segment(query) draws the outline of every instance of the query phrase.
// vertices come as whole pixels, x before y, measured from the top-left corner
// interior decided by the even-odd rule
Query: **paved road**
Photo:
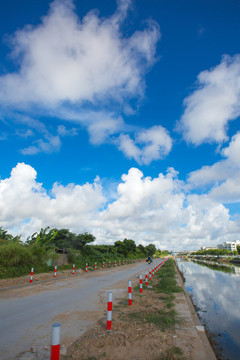
[[[36,346],[50,345],[51,339],[51,328],[53,323],[58,322],[62,323],[61,332],[61,344],[68,344],[78,337],[100,318],[102,317],[107,305],[107,290],[113,290],[113,303],[119,298],[127,294],[128,279],[137,279],[136,275],[141,273],[145,274],[145,269],[150,266],[143,262],[119,267],[110,270],[94,272],[58,280],[50,283],[40,284],[15,290],[0,291],[0,360],[10,360],[15,359],[18,354]],[[156,260],[154,266],[160,262]]]

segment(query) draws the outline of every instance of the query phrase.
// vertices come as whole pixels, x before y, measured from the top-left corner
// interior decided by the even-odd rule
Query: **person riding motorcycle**
[[[153,261],[149,255],[146,261],[146,263],[147,261],[149,265],[152,261]]]

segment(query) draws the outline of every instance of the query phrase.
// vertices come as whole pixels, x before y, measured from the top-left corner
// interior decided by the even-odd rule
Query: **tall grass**
[[[9,243],[0,246],[0,279],[15,277],[17,277],[29,274],[31,267],[34,267],[34,272],[42,272],[52,270],[53,268],[48,266],[45,261],[47,256],[44,249],[41,247],[32,246],[34,247],[25,247],[24,245],[17,243]]]

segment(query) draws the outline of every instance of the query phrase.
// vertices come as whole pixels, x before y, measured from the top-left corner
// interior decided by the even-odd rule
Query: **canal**
[[[240,360],[240,275],[239,268],[223,266],[225,267],[214,266],[213,264],[199,263],[177,259],[177,265],[182,272],[185,278],[185,287],[191,297],[196,308],[201,322],[212,335],[215,342],[218,354],[218,359],[231,360]]]

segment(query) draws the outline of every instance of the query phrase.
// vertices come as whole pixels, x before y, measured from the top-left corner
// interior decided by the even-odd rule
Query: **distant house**
[[[237,249],[237,245],[240,245],[240,241],[238,240],[231,242],[224,242],[218,245],[217,246],[218,249],[225,249],[231,251],[236,251]]]
[[[202,248],[201,246],[201,250],[214,250],[217,248],[215,247],[207,247],[203,246]]]

